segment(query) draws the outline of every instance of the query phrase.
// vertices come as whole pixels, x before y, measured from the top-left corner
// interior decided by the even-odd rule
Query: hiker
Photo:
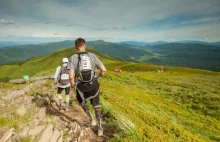
[[[62,65],[57,67],[56,70],[54,77],[54,82],[56,86],[57,84],[57,91],[59,102],[59,109],[61,110],[63,108],[63,104],[62,91],[65,89],[66,100],[65,111],[68,111],[69,109],[69,105],[70,95],[69,97],[70,89],[69,74],[69,70],[67,69],[68,63],[69,62],[68,58],[63,58],[62,61]]]
[[[78,52],[78,53],[71,56],[69,64],[68,69],[70,69],[69,74],[70,72],[70,80],[71,86],[72,88],[76,87],[76,97],[78,101],[81,105],[83,109],[88,116],[90,120],[92,126],[95,126],[97,122],[98,126],[98,136],[99,136],[103,135],[103,131],[101,119],[100,97],[99,95],[100,89],[100,85],[98,81],[98,78],[102,77],[106,71],[106,69],[102,62],[92,53],[88,52],[86,52],[86,43],[84,39],[80,38],[79,38],[75,40],[75,47]],[[96,119],[97,121],[94,120],[94,119],[88,107],[87,103],[90,99],[90,102],[93,106],[95,110]],[[96,72],[96,68],[100,69],[100,73],[98,75]]]

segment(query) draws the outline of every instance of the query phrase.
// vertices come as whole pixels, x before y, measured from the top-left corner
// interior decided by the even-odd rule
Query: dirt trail
[[[80,136],[80,141],[87,142],[85,141],[92,142],[103,142],[107,140],[107,136],[100,136],[102,137],[97,136],[97,127],[91,127],[90,123],[84,111],[83,110],[75,101],[71,103],[73,104],[70,106],[68,111],[60,110],[59,111],[57,103],[53,103],[49,106],[47,106],[46,113],[48,114],[57,116],[63,123],[62,123],[57,124],[61,126],[59,127],[63,129],[69,128],[68,129],[69,132],[73,131],[67,139],[71,141],[71,140],[78,139]],[[78,128],[74,128],[74,125],[78,125],[79,126]],[[74,96],[72,93],[71,97],[73,98]],[[64,122],[65,126],[61,124],[63,124]],[[75,130],[75,134],[74,132]],[[77,129],[79,130],[76,130]]]
[[[0,142],[21,141],[26,141],[30,139],[31,142],[95,142],[104,142],[108,140],[113,134],[107,127],[104,121],[104,136],[97,136],[97,127],[91,127],[88,119],[86,115],[81,107],[77,102],[75,97],[73,89],[70,94],[71,101],[69,111],[59,110],[58,107],[58,101],[56,95],[56,86],[54,86],[52,80],[38,80],[38,81],[25,85],[23,89],[15,85],[12,90],[7,90],[7,94],[3,94],[1,97],[1,104],[5,109],[1,112],[0,116],[4,117],[11,116],[13,121],[13,115],[18,116],[23,120],[27,116],[31,115],[32,119],[27,121],[26,123],[22,121],[20,122],[14,122],[20,124],[15,128],[8,126],[2,127],[0,130]],[[63,94],[63,99],[65,98]]]

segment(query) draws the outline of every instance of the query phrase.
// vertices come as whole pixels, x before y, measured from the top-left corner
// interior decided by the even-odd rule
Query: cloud
[[[148,39],[153,40],[172,39],[198,37],[198,38],[212,37],[216,37],[217,30],[219,33],[220,13],[220,0],[168,0],[164,1],[160,0],[113,0],[109,1],[105,0],[39,0],[0,0],[0,17],[7,19],[12,19],[16,21],[16,25],[22,26],[16,34],[20,35],[27,30],[33,33],[33,36],[41,36],[43,37],[54,36],[54,33],[62,33],[62,36],[73,37],[83,36],[92,38],[101,37],[111,37],[115,39],[116,36],[126,39],[130,38],[131,36],[137,39]],[[198,29],[195,33],[189,31],[192,29]],[[13,28],[10,33],[7,34],[13,34]],[[206,27],[205,29],[199,25],[202,25]],[[188,30],[181,30],[185,28]],[[210,29],[210,32],[206,29]]]
[[[60,35],[59,33],[54,33],[55,36]]]
[[[15,22],[11,20],[0,19],[0,24],[8,25],[13,24],[15,24]]]
[[[97,31],[106,31],[109,30],[107,31],[116,30],[114,31],[121,30],[126,30],[128,28],[122,27],[112,27],[110,28],[98,28],[94,30]]]

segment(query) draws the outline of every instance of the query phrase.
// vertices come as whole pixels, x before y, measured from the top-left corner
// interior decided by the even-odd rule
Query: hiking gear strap
[[[81,91],[77,88],[76,88],[80,96],[83,101],[83,103],[86,103],[88,99],[89,100],[94,98],[99,94],[100,88],[100,86],[97,92],[94,96],[91,96],[85,99],[83,92]]]

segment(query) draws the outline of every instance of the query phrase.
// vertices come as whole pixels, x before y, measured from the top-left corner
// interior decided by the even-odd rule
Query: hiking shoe
[[[103,136],[103,128],[99,128],[101,129],[98,129],[98,136]]]
[[[96,122],[93,118],[91,121],[91,125],[94,126],[96,126]]]

